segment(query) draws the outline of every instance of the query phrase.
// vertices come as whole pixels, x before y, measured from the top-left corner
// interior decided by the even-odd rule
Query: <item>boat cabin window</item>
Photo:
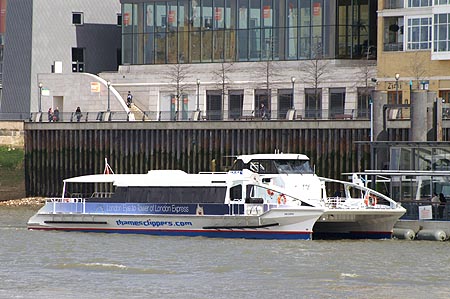
[[[253,172],[261,174],[312,174],[313,171],[308,160],[299,160],[295,159],[291,160],[283,159],[275,159],[271,160],[252,160],[248,163],[245,163],[241,160],[236,161],[231,170],[240,170],[247,169]]]
[[[178,186],[162,187],[156,186],[146,187],[148,186],[142,187],[134,186],[132,187],[117,187],[116,191],[113,195],[111,199],[117,202],[132,202],[155,203],[223,203],[225,199],[226,187],[216,186],[182,187]]]
[[[230,199],[233,200],[242,199],[242,185],[238,185],[230,188]]]
[[[278,173],[297,174],[302,174],[313,173],[313,171],[311,168],[308,160],[276,160],[274,162],[277,169]]]

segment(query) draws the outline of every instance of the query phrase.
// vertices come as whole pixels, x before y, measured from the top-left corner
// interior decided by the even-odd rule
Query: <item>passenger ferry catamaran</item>
[[[271,189],[260,182],[257,175],[248,170],[225,173],[209,173],[189,174],[179,170],[153,170],[145,174],[103,174],[75,177],[64,180],[62,198],[48,198],[46,204],[28,221],[28,228],[38,230],[54,230],[96,232],[131,233],[158,235],[272,239],[311,239],[313,225],[324,212],[324,208],[290,196],[277,186]],[[282,196],[290,201],[278,202],[277,198]],[[84,193],[89,193],[89,197],[81,196],[80,190]],[[81,189],[73,190],[71,184]]]
[[[145,174],[120,174],[108,173],[75,177],[64,180],[62,198],[48,198],[45,205],[28,222],[28,229],[97,232],[132,233],[163,235],[274,239],[308,239],[317,237],[390,238],[395,222],[406,210],[389,198],[356,182],[347,182],[321,178],[314,174],[307,156],[299,154],[257,154],[239,156],[230,172],[189,174],[179,170],[153,170]],[[326,196],[326,183],[343,184],[344,196],[330,197]]]

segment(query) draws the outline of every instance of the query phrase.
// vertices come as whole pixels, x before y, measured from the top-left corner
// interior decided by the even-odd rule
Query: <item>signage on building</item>
[[[126,12],[128,13],[124,13],[123,20],[123,25],[126,26],[130,25],[130,13]]]
[[[169,10],[168,15],[168,20],[169,24],[171,24],[175,23],[175,20],[176,14],[175,10]]]
[[[42,88],[41,95],[44,96],[50,96],[50,90],[46,88]]]
[[[263,18],[265,18],[266,19],[271,17],[270,8],[270,6],[264,6],[263,9]]]
[[[321,8],[320,3],[316,2],[314,2],[313,5],[313,16],[320,16],[321,12]]]
[[[428,90],[429,88],[429,80],[424,80],[420,82],[420,89],[423,90]]]
[[[100,91],[100,83],[98,82],[92,82],[90,83],[91,87],[91,92],[94,93],[99,93]]]
[[[215,20],[217,21],[221,21],[222,19],[222,8],[215,8]]]
[[[395,82],[387,82],[387,89],[390,90],[396,90],[397,88],[397,83]],[[398,89],[401,90],[402,88],[402,84],[400,81],[398,84]]]

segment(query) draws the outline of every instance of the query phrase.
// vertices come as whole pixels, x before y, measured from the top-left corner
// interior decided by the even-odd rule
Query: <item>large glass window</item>
[[[408,7],[427,7],[432,5],[432,0],[408,0]]]
[[[338,1],[339,4],[337,12],[338,28],[337,27],[338,38],[336,48],[337,56],[343,58],[351,58],[362,57],[367,54],[368,48],[376,46],[376,40],[374,33],[376,29],[369,26],[370,19],[377,17],[371,14],[371,10],[376,10],[368,0],[361,0],[359,6],[352,5],[352,2],[348,1]]]
[[[242,90],[230,90],[229,93],[229,115],[230,119],[239,119],[242,115],[243,105],[244,91]]]
[[[322,101],[321,100],[322,96],[322,92],[320,88],[314,89],[316,88],[309,88],[305,89],[305,117],[308,118],[321,118]]]
[[[208,120],[221,120],[223,119],[222,114],[222,91],[220,90],[209,90],[208,92],[207,90],[206,115]]]
[[[298,50],[297,46],[298,42],[298,30],[297,26],[298,22],[298,0],[288,0],[286,8],[287,22],[287,28],[286,32],[287,38],[286,55],[286,59],[297,59],[298,54]]]
[[[154,12],[155,12],[153,4],[146,4],[145,7],[145,20],[144,27],[145,35],[143,36],[144,40],[144,63],[146,64],[150,64],[154,63],[154,53],[155,55],[154,48],[155,41],[154,28]]]
[[[364,88],[358,88],[358,94],[357,113],[357,117],[362,118],[369,118],[370,116],[370,107],[369,103],[371,96],[370,96],[374,88],[372,87],[368,88],[362,87]]]
[[[85,58],[84,60],[85,53],[85,49],[83,48],[72,48],[72,72],[84,72],[85,70]]]
[[[259,90],[255,90],[255,96],[254,100],[255,110],[255,115],[258,117],[262,117],[269,118],[271,111],[270,102],[271,96],[270,98],[271,90],[263,89],[257,89]]]
[[[292,89],[279,89],[278,92],[278,119],[285,119],[288,111],[290,109],[293,107],[293,98]]]
[[[126,3],[134,0],[122,0],[122,37],[123,63],[142,64],[187,63],[221,61],[248,61],[310,59],[317,49],[321,49],[320,56],[335,57],[336,35],[336,17],[337,9],[335,4],[324,0],[180,0],[134,1],[140,3]],[[376,39],[369,37],[376,22],[376,17],[369,18],[368,3],[376,2],[367,0],[347,1],[337,1],[345,4],[346,13],[344,17],[347,27],[341,32],[344,50],[362,53],[364,44]]]
[[[432,31],[431,22],[431,17],[425,17],[421,18],[414,18],[408,19],[408,30],[407,49],[410,50],[427,49],[431,49],[431,29]]]
[[[249,34],[249,60],[260,60],[261,54],[261,29],[260,31],[261,25],[261,5],[260,0],[250,0],[250,10],[249,29],[250,27]]]
[[[212,62],[212,56],[213,34],[213,11],[212,0],[202,0],[202,19],[203,19],[201,48],[202,58],[202,62]]]
[[[131,64],[133,61],[133,49],[132,45],[133,34],[132,36],[133,30],[132,24],[133,10],[133,4],[124,4],[122,14],[123,15],[122,20],[122,42],[123,60],[122,58],[123,63],[127,63]]]
[[[239,5],[238,29],[237,35],[238,35],[237,39],[237,43],[238,61],[244,61],[248,60],[248,50],[249,40],[248,35],[249,37],[248,30],[248,1],[240,1],[238,5]]]
[[[403,45],[404,21],[403,17],[388,17],[384,19],[384,51],[403,51]]]
[[[300,0],[298,23],[299,29],[298,44],[299,42],[299,58],[306,59],[311,57],[311,27],[311,0]]]
[[[189,13],[189,0],[179,0],[178,17],[178,63],[185,63],[189,62],[188,56],[189,50],[189,28],[190,24]]]
[[[331,88],[329,91],[329,114],[330,118],[336,118],[338,114],[339,115],[340,115],[344,114],[345,100],[345,88]]]
[[[166,63],[166,51],[167,33],[166,35],[167,27],[167,22],[168,16],[167,18],[166,2],[157,2],[155,5],[155,45],[155,51],[156,57],[155,62],[161,64]]]
[[[450,4],[450,0],[434,0],[434,5],[438,6],[439,5],[445,5]]]
[[[450,14],[435,14],[434,17],[434,52],[443,52],[450,51],[450,39],[449,35],[450,19]]]

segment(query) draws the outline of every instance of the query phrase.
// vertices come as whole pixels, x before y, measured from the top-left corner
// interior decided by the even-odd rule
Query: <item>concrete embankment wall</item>
[[[0,146],[20,147],[24,147],[24,121],[0,121]]]
[[[287,153],[303,153],[309,155],[318,175],[342,179],[341,173],[368,169],[370,165],[369,146],[355,143],[355,141],[369,141],[370,124],[368,120],[336,121],[323,121],[314,121],[193,122],[103,122],[81,123],[25,123],[25,154],[26,188],[27,196],[60,196],[62,179],[78,175],[100,173],[104,170],[105,157],[116,173],[144,173],[152,169],[180,169],[193,173],[200,171],[223,171],[231,166],[235,155],[257,153],[272,153],[277,150]]]

